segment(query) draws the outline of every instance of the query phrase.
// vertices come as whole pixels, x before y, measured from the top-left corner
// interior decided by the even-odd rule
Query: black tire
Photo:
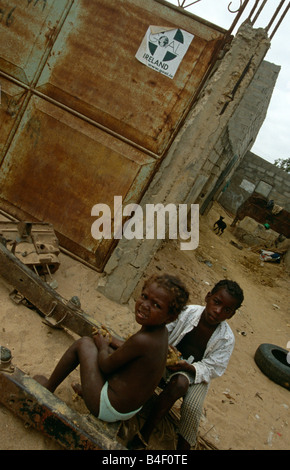
[[[290,370],[289,355],[287,359],[288,351],[276,345],[265,343],[260,345],[256,351],[254,358],[255,362],[263,373],[270,379],[281,386],[289,390],[290,390]]]

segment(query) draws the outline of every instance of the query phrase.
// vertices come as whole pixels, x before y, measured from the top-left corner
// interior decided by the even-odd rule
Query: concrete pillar
[[[270,42],[264,29],[255,29],[248,23],[244,23],[240,28],[229,49],[215,72],[208,81],[200,96],[193,106],[167,154],[163,160],[158,171],[153,179],[140,204],[144,210],[146,204],[193,204],[197,198],[206,181],[206,176],[200,175],[200,171],[212,153],[214,147],[228,124],[230,118],[237,107],[270,46]],[[106,297],[121,303],[126,303],[130,298],[144,271],[160,246],[163,240],[128,240],[123,238],[118,244],[106,266],[98,288]]]

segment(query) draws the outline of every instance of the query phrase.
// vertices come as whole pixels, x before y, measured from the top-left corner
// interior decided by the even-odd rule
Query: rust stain
[[[13,0],[0,0],[0,32],[4,39],[0,44],[0,72],[6,73],[4,98],[0,113],[0,149],[2,153],[0,180],[0,207],[18,218],[51,223],[62,246],[102,270],[116,242],[112,240],[95,241],[91,235],[91,208],[98,203],[108,204],[112,209],[114,195],[122,196],[124,201],[138,203],[193,101],[224,32],[219,28],[203,24],[177,10],[151,0],[111,0],[107,3],[100,0],[60,0],[56,1],[34,0],[18,0],[16,8]],[[181,28],[193,34],[194,38],[173,80],[160,74],[138,62],[135,55],[150,24]]]
[[[15,367],[13,373],[7,374],[0,372],[1,395],[0,400],[3,405],[23,420],[27,425],[32,426],[37,430],[52,438],[63,447],[70,450],[127,450],[116,440],[116,435],[118,428],[114,424],[110,425],[111,429],[101,421],[96,419],[95,425],[93,425],[84,417],[72,409],[64,402],[51,393],[19,369]]]
[[[182,27],[183,16],[174,11],[169,21],[166,8],[159,6],[158,13],[150,11],[150,5],[142,8],[135,2],[129,1],[125,2],[113,1],[107,4],[100,0],[92,2],[81,0],[70,14],[76,16],[73,29],[68,21],[64,26],[53,48],[54,54],[44,70],[39,82],[38,89],[64,104],[69,106],[115,132],[161,156],[164,152],[171,136],[172,127],[168,122],[176,123],[175,128],[186,109],[191,97],[195,92],[207,69],[215,49],[216,43],[223,37],[222,33],[200,26],[197,21],[191,20],[190,31],[196,36],[181,64],[174,80],[169,79],[139,63],[134,57],[149,25],[160,24],[165,26]],[[156,135],[156,128],[161,130]],[[97,16],[98,22],[93,22]]]
[[[22,81],[26,84],[31,83],[42,59],[46,52],[47,46],[53,44],[47,40],[47,34],[52,39],[52,33],[56,28],[60,26],[59,19],[71,3],[71,0],[59,0],[53,3],[42,0],[19,0],[16,2],[13,0],[0,0],[0,33],[3,39],[0,44],[1,70]]]
[[[109,246],[106,241],[104,254],[98,242],[91,237],[91,226],[93,222],[90,209],[97,203],[107,204],[113,209],[114,195],[126,196],[144,164],[152,162],[151,158],[112,138],[108,138],[103,132],[98,130],[65,112],[58,109],[40,99],[33,99],[22,121],[21,130],[17,135],[3,164],[0,179],[2,198],[13,203],[24,214],[30,214],[35,220],[51,222],[57,234],[61,233],[64,246],[74,251],[78,245],[81,253],[88,252],[87,256],[92,259],[96,250],[101,250],[102,256],[98,255],[103,261]],[[144,173],[143,181],[139,180],[139,191],[141,191],[150,175],[152,164],[149,171]],[[114,241],[109,240],[110,247]]]
[[[1,155],[3,151],[8,138],[14,127],[18,113],[23,103],[26,93],[23,89],[16,85],[3,78],[1,78],[0,82],[1,86],[0,95],[1,104],[0,109],[0,163],[1,166]]]

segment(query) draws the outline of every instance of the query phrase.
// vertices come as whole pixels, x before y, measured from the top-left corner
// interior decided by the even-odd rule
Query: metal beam
[[[18,416],[23,419],[25,423],[57,441],[62,446],[68,449],[79,450],[127,450],[116,439],[119,423],[104,423],[91,415],[85,417],[73,410],[61,400],[19,369],[10,365],[10,361],[5,361],[1,354],[0,367],[0,402]],[[49,326],[56,327],[64,326],[81,336],[91,335],[94,327],[99,327],[100,323],[89,316],[71,301],[67,301],[62,297],[36,274],[19,260],[0,241],[0,275],[9,283],[27,300],[43,314],[46,322]]]
[[[46,323],[52,327],[60,327],[64,326],[80,336],[91,335],[94,327],[99,327],[100,323],[96,320],[88,315],[79,307],[72,302],[65,299],[54,290],[49,284],[45,282],[36,274],[19,260],[0,242],[0,275],[10,284],[43,315]],[[117,335],[113,332],[116,337]]]
[[[0,402],[23,420],[27,426],[31,426],[51,438],[63,447],[69,450],[128,450],[115,439],[119,428],[119,422],[115,423],[105,423],[90,415],[86,417],[71,409],[61,400],[19,369],[15,368],[11,374],[0,370]]]

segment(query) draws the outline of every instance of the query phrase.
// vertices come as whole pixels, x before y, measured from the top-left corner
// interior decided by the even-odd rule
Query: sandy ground
[[[204,414],[200,426],[200,435],[219,450],[290,450],[290,398],[289,391],[271,381],[259,370],[254,361],[255,350],[262,343],[272,343],[285,348],[290,338],[289,285],[289,277],[283,264],[262,263],[256,250],[250,249],[244,245],[242,251],[231,243],[232,239],[237,242],[229,225],[233,219],[216,203],[207,216],[202,216],[200,220],[200,240],[198,249],[192,252],[180,251],[179,244],[174,241],[167,241],[151,262],[143,277],[157,271],[177,274],[185,281],[190,291],[190,303],[203,303],[205,295],[218,280],[225,278],[237,280],[244,290],[245,300],[243,305],[229,322],[236,337],[236,346],[226,373],[213,381],[204,405]],[[36,312],[22,305],[15,305],[8,296],[13,287],[0,278],[1,311],[0,344],[9,348],[13,355],[13,364],[31,376],[37,373],[49,374],[66,348],[72,343],[76,336],[67,330],[55,330],[47,326]],[[103,297],[96,289],[101,275],[61,253],[61,266],[53,276],[58,284],[57,290],[66,300],[76,295],[80,298],[82,309],[124,337],[140,328],[135,324],[133,312],[133,299],[126,305],[119,305]],[[0,450],[53,450],[61,448],[55,442],[29,427],[0,404]],[[57,395],[69,405],[81,413],[87,412],[81,399],[75,400],[70,384],[79,376],[76,370],[57,390]],[[162,432],[158,429],[152,439],[151,447],[158,449],[172,449],[172,436],[166,435],[166,419]],[[220,238],[211,228],[220,215],[224,215],[229,227]],[[135,293],[135,298],[141,287],[141,282]]]

